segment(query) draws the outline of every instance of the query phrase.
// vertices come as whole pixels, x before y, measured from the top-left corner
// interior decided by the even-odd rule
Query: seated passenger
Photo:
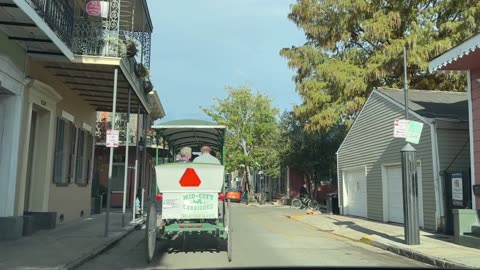
[[[220,165],[221,164],[219,160],[215,157],[210,154],[211,150],[211,149],[208,145],[204,145],[201,149],[201,153],[202,153],[199,157],[195,158],[193,162],[196,163],[204,163],[215,164]]]
[[[177,159],[176,162],[189,162],[190,159],[192,155],[192,149],[189,147],[183,147],[180,151],[180,158]]]

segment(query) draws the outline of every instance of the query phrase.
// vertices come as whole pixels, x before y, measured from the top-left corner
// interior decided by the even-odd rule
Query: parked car
[[[226,198],[231,200],[233,202],[240,202],[242,198],[242,192],[237,188],[228,188],[226,194]]]

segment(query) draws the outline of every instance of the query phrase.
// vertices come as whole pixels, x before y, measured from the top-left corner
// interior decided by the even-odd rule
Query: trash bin
[[[326,202],[327,212],[328,214],[332,214],[332,199],[329,195],[329,198],[328,196]]]
[[[332,214],[339,214],[338,203],[337,193],[329,193],[328,195],[327,193],[327,198],[326,202],[327,208],[327,213]]]

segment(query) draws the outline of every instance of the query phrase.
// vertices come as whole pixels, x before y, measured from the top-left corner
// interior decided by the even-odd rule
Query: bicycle
[[[309,198],[310,197],[307,197],[303,199],[297,198],[293,199],[291,203],[291,207],[296,209],[300,209],[307,208],[313,210],[318,210],[319,206],[318,202]]]

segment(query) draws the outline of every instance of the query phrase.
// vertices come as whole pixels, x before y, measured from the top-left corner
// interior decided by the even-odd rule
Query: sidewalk
[[[323,214],[310,216],[305,215],[297,216],[290,216],[289,218],[305,223],[318,228],[322,231],[334,234],[338,236],[372,245],[412,259],[443,268],[480,268],[480,250],[461,246],[453,243],[453,236],[449,236],[445,235],[421,231],[421,236],[420,245],[415,246],[411,246],[404,244],[404,226],[378,222],[357,218],[335,215],[327,215]]]
[[[140,221],[131,224],[131,213],[127,214],[127,226],[121,229],[121,212],[110,212],[109,238],[104,238],[105,218],[105,214],[93,215],[92,216],[70,224],[62,225],[57,225],[56,229],[38,231],[32,235],[13,241],[4,241],[0,242],[0,269],[72,269],[80,264],[104,251],[126,236],[129,232],[133,231]]]

